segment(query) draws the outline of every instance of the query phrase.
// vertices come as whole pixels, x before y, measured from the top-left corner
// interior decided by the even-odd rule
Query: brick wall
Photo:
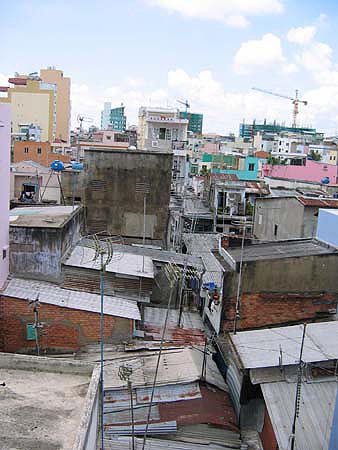
[[[28,160],[36,162],[48,168],[54,160],[59,160],[65,163],[67,163],[71,160],[70,156],[58,154],[52,152],[50,142],[21,141],[15,141],[13,151],[13,162],[15,163]]]
[[[40,343],[42,352],[54,352],[75,351],[88,344],[98,343],[100,338],[100,314],[41,303],[39,311],[39,320],[45,324],[40,334]],[[28,301],[9,297],[0,296],[0,351],[9,352],[27,352],[35,350],[35,341],[26,340],[26,325],[34,322],[34,315],[32,309],[28,306]],[[133,320],[105,315],[104,332],[105,342],[117,342],[126,341],[131,338],[133,329]]]
[[[304,293],[299,294],[293,293],[284,294],[276,293],[245,293],[241,297],[240,319],[238,322],[238,330],[243,330],[266,327],[272,325],[286,325],[299,322],[306,320],[313,321],[320,319],[331,317],[329,310],[336,308],[337,300],[337,296],[333,294],[315,293],[308,294]],[[229,332],[233,330],[236,304],[236,297],[232,297],[223,299],[223,331]]]

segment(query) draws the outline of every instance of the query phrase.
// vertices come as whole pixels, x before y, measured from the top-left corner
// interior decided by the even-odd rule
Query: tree
[[[321,161],[322,157],[320,153],[319,152],[315,150],[311,150],[310,152],[310,156],[313,161]]]

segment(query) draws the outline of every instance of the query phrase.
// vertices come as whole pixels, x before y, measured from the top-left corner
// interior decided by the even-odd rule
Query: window
[[[249,163],[248,170],[250,171],[254,171],[255,169],[255,164],[253,163]]]
[[[29,148],[27,147],[24,148],[24,153],[28,153],[29,152]]]
[[[111,140],[111,136],[107,136],[106,138],[107,140]]]
[[[37,153],[40,154],[41,154],[42,149],[39,147],[37,149]]]
[[[278,226],[276,223],[274,226],[274,236],[277,236],[278,230]]]
[[[159,139],[164,140],[165,140],[166,132],[166,128],[160,128],[159,131]]]
[[[7,254],[7,249],[4,248],[2,254],[3,252],[3,256],[2,256],[4,260],[6,258]]]
[[[264,215],[260,214],[258,216],[258,224],[261,225],[262,223],[263,216]]]

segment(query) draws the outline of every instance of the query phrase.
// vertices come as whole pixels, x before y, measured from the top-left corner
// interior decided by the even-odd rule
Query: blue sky
[[[338,128],[338,64],[336,26],[338,22],[338,3],[332,0],[299,0],[169,0],[81,1],[17,0],[13,2],[2,0],[0,35],[0,81],[2,85],[13,72],[29,73],[52,64],[72,78],[72,103],[73,119],[79,113],[92,117],[97,122],[103,100],[117,105],[125,103],[129,123],[137,123],[137,108],[142,105],[178,106],[176,98],[188,98],[193,110],[205,114],[205,131],[237,132],[239,120],[265,119],[291,122],[292,102],[252,91],[253,85],[292,96],[297,87],[310,105],[303,107],[299,117],[299,124],[316,126],[330,134],[336,133]]]

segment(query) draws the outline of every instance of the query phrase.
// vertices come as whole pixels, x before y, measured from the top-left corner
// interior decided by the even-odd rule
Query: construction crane
[[[190,107],[190,103],[189,105],[188,100],[183,101],[181,100],[177,100],[177,102],[185,106],[185,110],[186,114],[188,110]]]
[[[293,99],[292,97],[276,93],[266,90],[254,87],[253,86],[253,90],[268,94],[282,98],[284,98],[292,101],[293,105],[293,121],[292,126],[295,128],[297,125],[297,116],[299,112],[299,104],[302,103],[307,106],[308,102],[307,101],[301,100],[298,97],[298,90],[295,91],[295,96]]]

